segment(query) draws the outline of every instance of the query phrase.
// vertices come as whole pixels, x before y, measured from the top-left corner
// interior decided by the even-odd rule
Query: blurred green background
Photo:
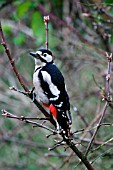
[[[33,88],[32,80],[32,76],[34,68],[34,60],[30,57],[29,52],[45,47],[45,26],[43,20],[43,16],[49,14],[50,18],[49,27],[49,47],[52,51],[55,58],[55,62],[64,75],[71,103],[71,109],[73,120],[72,131],[79,130],[88,126],[101,111],[105,102],[101,100],[100,89],[96,84],[93,77],[94,77],[98,85],[105,89],[105,78],[107,71],[107,60],[105,56],[105,52],[113,52],[113,11],[112,0],[95,0],[97,1],[89,0],[74,0],[70,1],[64,0],[25,0],[0,0],[0,16],[3,30],[8,46],[15,61],[16,66],[24,81],[29,89]],[[73,169],[82,170],[86,168],[81,164],[78,165],[79,161],[76,155],[71,154],[70,148],[65,151],[65,147],[61,146],[50,152],[47,148],[54,146],[56,137],[45,138],[49,131],[35,127],[34,129],[30,124],[25,124],[16,120],[6,118],[0,115],[0,170],[49,170],[66,169],[71,170]],[[0,110],[4,109],[18,116],[39,117],[43,117],[41,113],[33,103],[26,96],[10,90],[9,87],[15,86],[17,89],[23,90],[13,72],[4,49],[2,45],[0,45]],[[102,170],[113,170],[113,144],[112,140],[105,145],[95,150],[90,152],[88,156],[89,160],[93,162],[95,169]],[[92,149],[96,148],[100,144],[112,138],[113,126],[102,126],[98,132],[95,140],[97,143]],[[80,142],[79,148],[84,154],[94,129],[93,129],[83,137],[83,142],[81,139],[84,132],[78,133],[75,136],[75,143]],[[105,123],[112,123],[113,117],[112,108],[108,108],[104,120]],[[113,65],[111,62],[111,71],[110,90],[112,95],[113,89]],[[92,128],[98,122],[94,122]],[[49,122],[48,126],[52,128],[52,126]]]

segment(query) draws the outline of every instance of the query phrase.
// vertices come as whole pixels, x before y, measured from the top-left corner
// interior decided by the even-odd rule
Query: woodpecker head
[[[35,64],[37,65],[41,65],[39,66],[43,65],[43,66],[47,64],[45,63],[49,63],[53,61],[52,52],[49,50],[45,49],[41,49],[35,52],[30,52],[30,56],[31,54],[34,58],[35,60]]]

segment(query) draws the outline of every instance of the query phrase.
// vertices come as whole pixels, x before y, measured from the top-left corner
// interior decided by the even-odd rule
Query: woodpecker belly
[[[39,76],[39,71],[41,70],[36,70],[38,71],[34,72],[33,77],[33,82],[35,89],[36,97],[39,102],[43,102],[44,103],[49,104],[49,100],[48,99],[42,88],[40,80],[38,74]]]

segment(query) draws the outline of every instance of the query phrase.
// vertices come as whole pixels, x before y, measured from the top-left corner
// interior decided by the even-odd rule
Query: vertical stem
[[[49,42],[48,38],[49,40],[48,35],[49,31],[48,26],[49,20],[49,16],[44,16],[44,21],[46,28],[46,48],[48,51],[48,44],[49,46],[48,40]]]
[[[48,49],[48,21],[46,24],[46,49]]]
[[[90,142],[89,142],[85,155],[86,158],[92,146],[93,142],[100,127],[100,123],[101,124],[103,119],[108,106],[108,102],[106,102],[103,109],[101,113],[101,116],[99,120],[98,125],[94,132]]]
[[[63,140],[67,143],[67,144],[73,151],[80,159],[85,166],[86,166],[88,170],[95,170],[95,169],[87,159],[82,152],[78,150],[78,149],[73,142],[66,138],[65,137],[62,133]]]
[[[110,95],[110,84],[109,86],[110,77],[111,65],[110,67],[111,59],[108,58],[111,56],[107,56],[108,60],[108,72],[106,76],[106,88],[107,94],[109,99]]]
[[[109,56],[108,53],[106,53],[106,56],[108,60],[108,65],[106,79],[106,88],[107,96],[106,97],[108,98],[108,102],[107,100],[106,102],[103,109],[101,113],[101,116],[99,120],[97,128],[95,130],[90,142],[89,143],[85,154],[85,158],[87,156],[89,151],[90,151],[91,148],[96,135],[100,127],[100,125],[102,122],[106,111],[108,106],[111,99],[110,98],[110,84],[109,83],[110,79],[111,65],[110,66],[112,59],[112,52]]]

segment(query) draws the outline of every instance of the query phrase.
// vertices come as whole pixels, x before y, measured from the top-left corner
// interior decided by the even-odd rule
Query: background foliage
[[[28,88],[32,89],[32,77],[34,66],[34,62],[29,53],[45,46],[45,26],[43,22],[43,15],[49,14],[45,12],[48,11],[50,15],[49,32],[49,48],[54,52],[55,62],[64,75],[66,82],[71,104],[71,109],[73,117],[73,131],[88,127],[88,126],[96,117],[100,112],[105,102],[101,100],[101,96],[102,92],[96,84],[93,77],[102,88],[105,89],[105,78],[107,70],[107,60],[105,56],[105,51],[109,52],[113,52],[113,15],[112,0],[95,0],[97,1],[89,0],[74,0],[70,1],[62,0],[50,0],[46,1],[42,0],[14,0],[2,0],[0,3],[0,16],[4,32],[7,42],[20,74],[21,74]],[[73,155],[69,156],[71,151],[68,148],[65,152],[62,146],[50,152],[48,148],[54,145],[54,137],[47,139],[46,136],[48,133],[46,130],[35,128],[15,120],[8,119],[0,116],[0,169],[7,170],[17,170],[58,169],[83,169],[82,165],[77,165],[79,161],[77,157]],[[41,116],[40,112],[31,102],[28,98],[16,92],[9,90],[9,87],[14,86],[21,90],[21,88],[13,72],[6,55],[2,46],[0,46],[0,110],[5,109],[17,115],[31,116]],[[113,168],[113,150],[112,148],[113,144],[112,140],[103,146],[96,149],[98,145],[112,138],[113,126],[102,126],[99,131],[95,140],[96,146],[95,144],[88,156],[89,160],[93,162],[95,168],[99,170],[103,169],[106,170]],[[76,141],[81,143],[80,148],[84,152],[89,142],[94,129],[89,133],[86,134],[81,142],[83,136],[84,132],[76,134]],[[104,122],[111,123],[113,119],[112,108],[109,108],[106,113],[104,120]],[[113,91],[112,85],[113,73],[113,65],[112,63],[111,74],[111,82],[110,86],[111,94]],[[93,128],[97,122],[93,122]]]

